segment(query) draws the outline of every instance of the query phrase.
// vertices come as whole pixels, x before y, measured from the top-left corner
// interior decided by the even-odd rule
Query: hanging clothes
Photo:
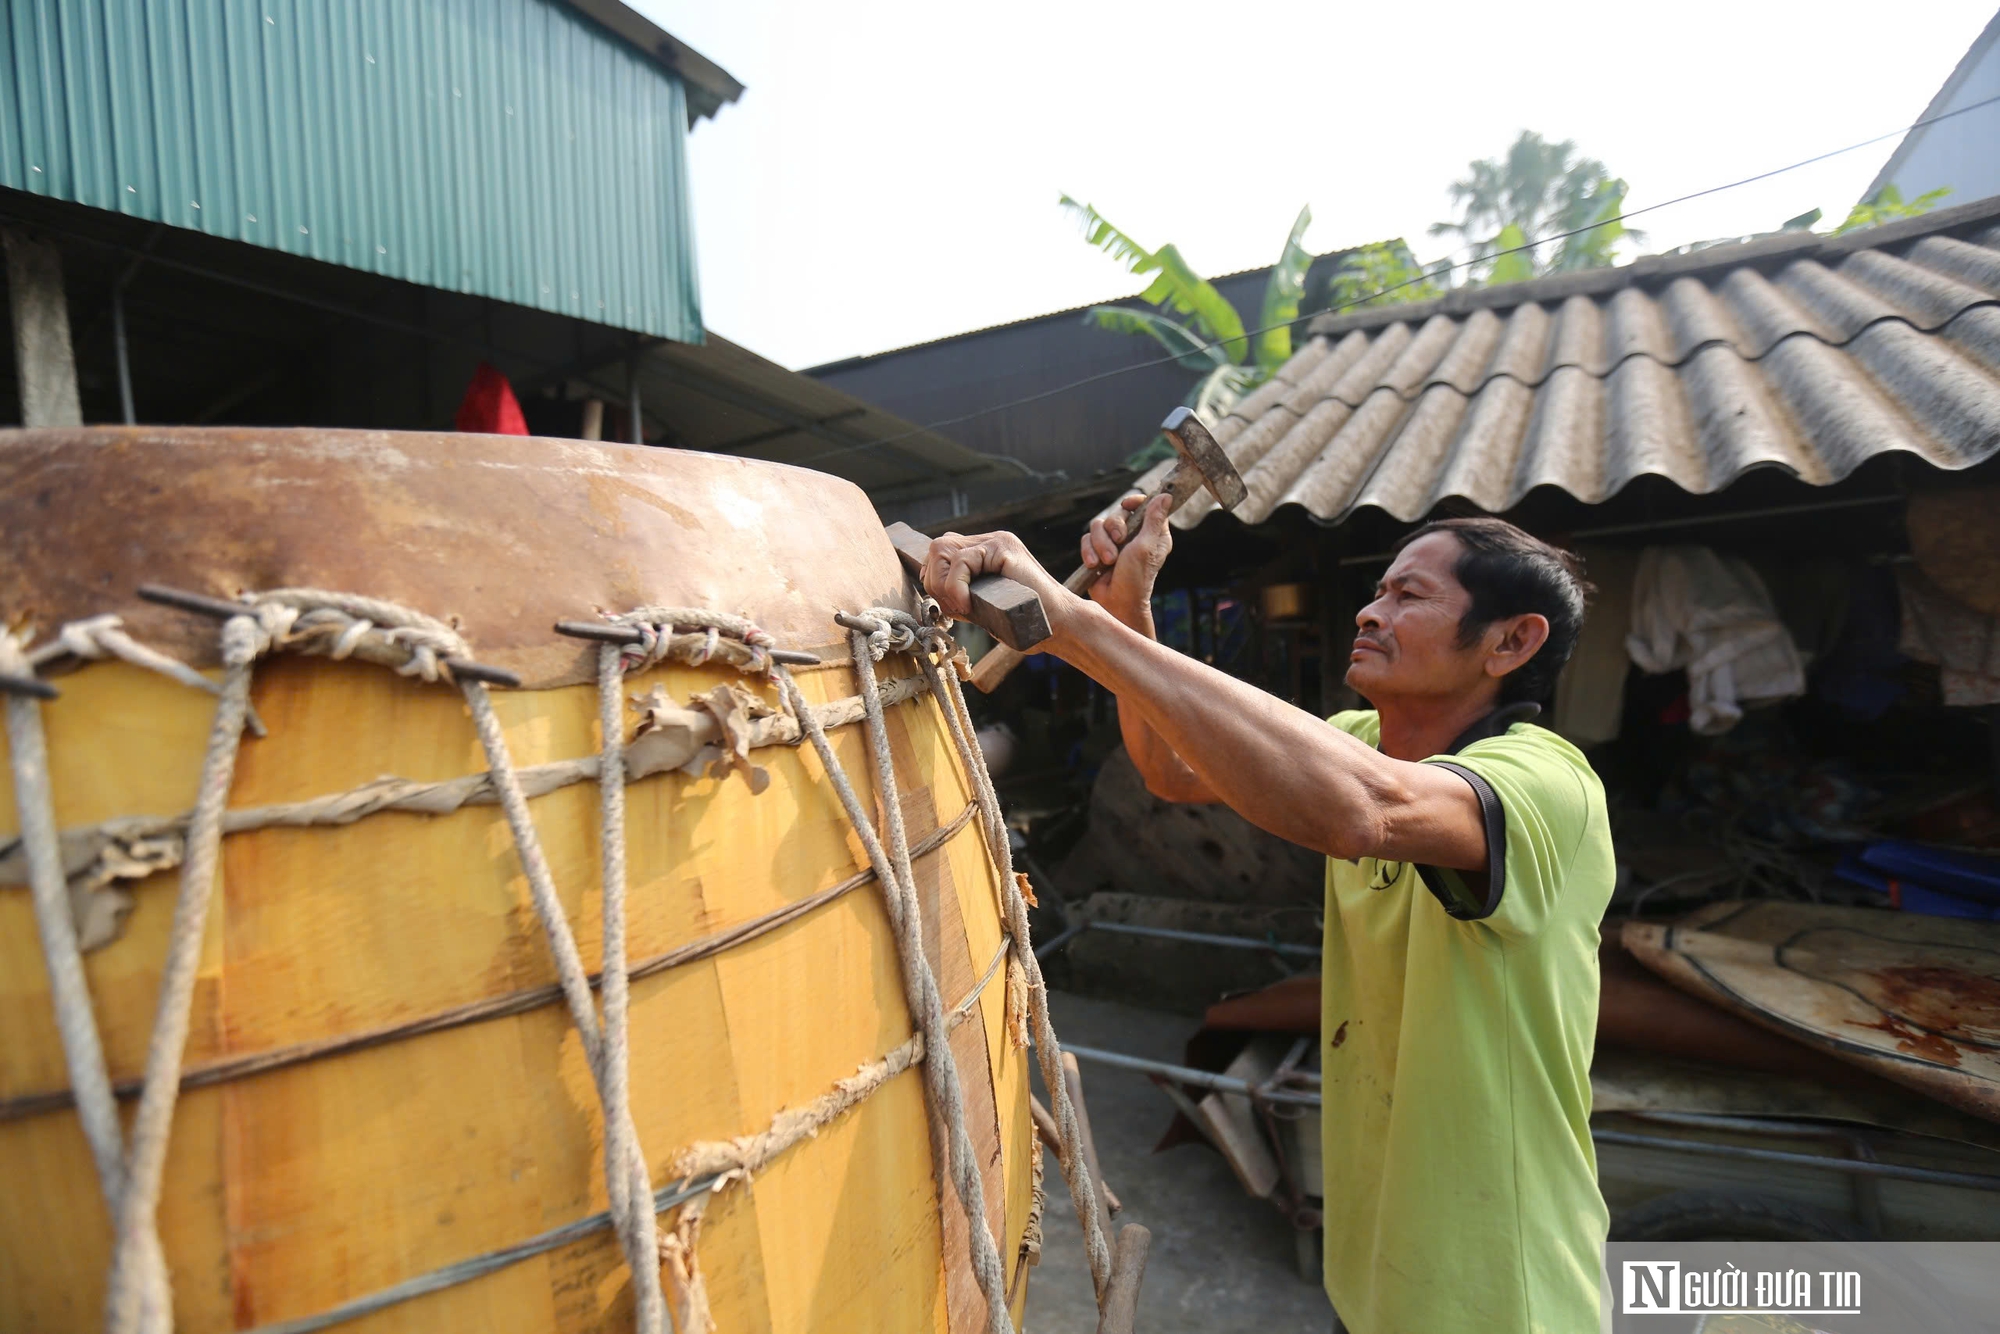
[[[1915,565],[1896,566],[1903,613],[1899,649],[1911,658],[1940,665],[1943,702],[1950,706],[1969,707],[2000,703],[2000,618],[1969,606],[1948,594]]]
[[[519,435],[526,436],[529,432],[522,409],[506,376],[483,360],[476,369],[455,416],[454,427],[458,432]]]
[[[1802,659],[1760,578],[1747,562],[1696,545],[1644,549],[1634,582],[1630,633],[1625,645],[1634,663],[1651,674],[1685,668],[1689,682],[1690,725],[1698,734],[1719,735],[1739,722],[1745,705],[1799,696],[1805,689]]]

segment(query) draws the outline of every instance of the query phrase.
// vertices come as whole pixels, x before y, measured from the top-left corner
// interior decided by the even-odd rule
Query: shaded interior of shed
[[[700,345],[671,342],[487,298],[452,293],[91,208],[0,189],[0,223],[27,231],[60,251],[82,415],[86,424],[123,421],[116,309],[121,304],[134,421],[152,424],[305,426],[448,431],[476,368],[487,361],[509,378],[532,435],[584,438],[587,401],[601,402],[600,439],[630,441],[635,386],[643,442],[817,466],[861,485],[882,506],[916,503],[955,491],[1033,486],[1027,470],[973,452],[711,334]],[[14,359],[0,357],[0,426],[21,422]]]

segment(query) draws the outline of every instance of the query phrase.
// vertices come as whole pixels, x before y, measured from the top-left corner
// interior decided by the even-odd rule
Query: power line
[[[1664,208],[1765,180],[1897,137],[1930,125],[2000,103],[2000,94],[1858,142],[1727,183],[1708,187],[1576,228],[1547,235],[1521,245],[1433,267],[1414,277],[1316,313],[1333,315],[1377,300],[1383,296],[1433,279],[1439,275],[1509,255],[1521,253]],[[926,423],[899,434],[823,452],[795,461],[796,466],[808,466],[824,459],[893,443],[916,435],[1041,401],[1109,378],[1182,360],[1180,355],[1169,355],[1089,375],[1068,383],[957,416]],[[1283,321],[1247,331],[1240,337],[1201,344],[1198,350],[1207,350],[1226,342],[1244,341],[1296,322]]]

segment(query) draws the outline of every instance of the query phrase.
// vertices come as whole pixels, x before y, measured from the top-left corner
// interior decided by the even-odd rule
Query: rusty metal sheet
[[[1591,1068],[1593,1115],[1658,1113],[1850,1122],[1980,1146],[1985,1150],[2000,1151],[2000,1126],[1926,1098],[1912,1098],[1904,1088],[1886,1081],[1853,1077],[1842,1088],[1791,1075],[1747,1071],[1665,1057],[1651,1052],[1599,1046]],[[1990,1161],[1965,1170],[1990,1171]],[[1673,1133],[1690,1133],[1685,1126]]]
[[[10,549],[0,572],[0,618],[43,626],[107,612],[121,614],[135,637],[199,665],[215,664],[215,623],[138,601],[135,586],[154,581],[216,596],[287,586],[310,586],[385,598],[455,623],[482,661],[517,671],[531,687],[592,680],[593,649],[553,633],[552,622],[652,604],[691,606],[748,615],[787,647],[824,648],[845,642],[830,616],[837,609],[912,605],[902,568],[866,495],[852,484],[819,472],[713,454],[527,437],[309,429],[119,427],[0,432],[0,526]]]
[[[1871,909],[1768,902],[1712,904],[1671,925],[1632,921],[1622,928],[1627,951],[1675,985],[1762,1025],[1989,1120],[2000,1121],[2000,925]]]

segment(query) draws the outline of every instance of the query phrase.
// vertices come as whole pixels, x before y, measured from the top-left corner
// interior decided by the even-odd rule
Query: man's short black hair
[[[1460,644],[1469,646],[1492,622],[1535,612],[1545,617],[1550,625],[1548,640],[1528,662],[1501,679],[1499,703],[1546,700],[1553,692],[1559,674],[1574,649],[1582,627],[1587,594],[1595,591],[1584,577],[1582,562],[1572,553],[1553,546],[1498,518],[1476,517],[1432,521],[1407,534],[1392,547],[1392,555],[1422,537],[1441,531],[1453,535],[1462,547],[1453,574],[1471,596],[1471,605],[1460,622]]]

